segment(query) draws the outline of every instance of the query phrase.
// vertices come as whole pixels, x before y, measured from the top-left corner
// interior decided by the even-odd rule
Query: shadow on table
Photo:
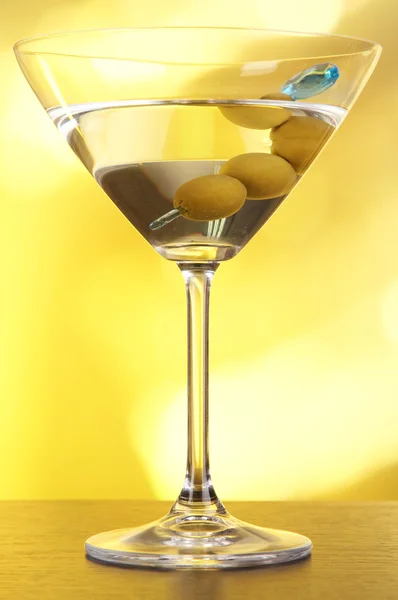
[[[144,588],[148,598],[155,598],[161,600],[211,600],[257,600],[256,591],[272,590],[276,582],[278,584],[291,576],[294,581],[297,572],[309,569],[311,565],[311,557],[307,558],[287,564],[248,568],[221,570],[188,570],[184,571],[160,570],[142,567],[115,566],[103,565],[105,569],[110,569],[113,574],[121,570],[130,572],[129,581],[130,589],[140,590]],[[96,560],[87,557],[90,563],[103,564]]]
[[[234,599],[257,600],[256,594],[253,595],[254,590],[262,589],[267,580],[272,586],[272,582],[275,578],[279,580],[284,578],[288,572],[294,577],[295,572],[310,568],[311,562],[311,557],[290,564],[231,570],[198,572],[190,571],[176,573],[168,589],[168,594],[164,600],[186,600],[187,596],[191,600],[229,600]]]

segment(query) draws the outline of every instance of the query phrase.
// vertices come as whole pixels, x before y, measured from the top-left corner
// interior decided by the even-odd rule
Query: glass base
[[[164,569],[196,568],[238,568],[277,564],[301,559],[311,554],[312,544],[308,538],[298,534],[285,531],[257,527],[236,519],[227,513],[222,515],[175,514],[171,513],[159,520],[137,528],[115,530],[89,537],[85,545],[87,556],[102,562],[137,567],[148,567]]]

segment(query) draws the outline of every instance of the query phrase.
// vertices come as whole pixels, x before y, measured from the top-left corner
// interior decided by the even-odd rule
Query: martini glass
[[[159,254],[177,263],[185,280],[188,310],[188,450],[185,480],[180,494],[167,515],[151,524],[97,534],[86,541],[87,556],[107,563],[164,568],[230,568],[289,562],[311,554],[311,540],[300,534],[254,526],[232,517],[218,498],[210,476],[208,446],[208,322],[210,285],[220,263],[235,256],[263,225],[298,182],[340,124],[367,81],[379,58],[380,46],[371,42],[350,37],[225,28],[139,28],[61,33],[21,41],[14,47],[20,66],[37,97],[65,139],[108,196]]]

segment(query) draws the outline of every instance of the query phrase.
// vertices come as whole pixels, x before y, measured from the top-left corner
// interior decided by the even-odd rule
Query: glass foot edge
[[[180,540],[176,545],[174,536],[162,539],[162,544],[154,547],[149,542],[146,548],[141,544],[134,543],[138,531],[141,536],[143,528],[117,530],[93,536],[86,541],[85,548],[87,557],[102,563],[124,566],[173,570],[178,569],[237,569],[249,567],[257,567],[287,563],[304,559],[310,555],[312,550],[312,543],[307,537],[291,532],[249,526],[257,538],[256,543],[242,546],[233,543],[223,548],[217,543],[217,547],[211,547],[211,543],[198,546],[194,539],[190,540]],[[145,534],[152,533],[154,524],[145,527]],[[130,548],[126,550],[126,542],[127,538],[130,542]],[[257,544],[261,541],[274,540],[269,543]]]

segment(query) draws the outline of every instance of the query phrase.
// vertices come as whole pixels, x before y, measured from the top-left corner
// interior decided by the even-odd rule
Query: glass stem
[[[179,263],[186,284],[188,319],[188,446],[186,475],[183,488],[174,509],[186,507],[197,509],[212,509],[218,512],[224,510],[215,493],[209,472],[208,415],[208,364],[209,300],[211,283],[218,263],[203,264]]]

